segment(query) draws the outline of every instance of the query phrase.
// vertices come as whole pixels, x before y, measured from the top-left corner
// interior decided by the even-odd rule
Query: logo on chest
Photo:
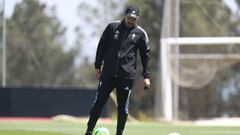
[[[137,35],[133,33],[131,36],[131,39],[134,40],[134,39],[136,36]]]
[[[115,31],[114,38],[115,40],[119,40],[118,39],[120,33],[117,29],[117,31]]]

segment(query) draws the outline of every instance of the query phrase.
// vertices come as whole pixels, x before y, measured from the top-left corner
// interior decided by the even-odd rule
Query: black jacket
[[[118,77],[120,78],[133,79],[136,74],[137,66],[137,50],[139,50],[143,68],[143,72],[142,74],[144,78],[149,78],[149,70],[150,52],[149,43],[148,45],[149,40],[147,35],[145,31],[139,26],[137,26],[131,29],[125,27],[124,20],[120,21],[118,21],[110,23],[106,28],[103,33],[100,40],[97,48],[95,66],[96,69],[100,69],[103,63],[103,68],[102,75],[105,76]]]

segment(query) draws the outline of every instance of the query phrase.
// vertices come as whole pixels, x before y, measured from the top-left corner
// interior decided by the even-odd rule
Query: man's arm
[[[146,40],[141,40],[140,43],[140,48],[139,46],[141,60],[143,68],[143,70],[142,74],[144,78],[149,78],[150,72],[149,66],[150,58],[150,48],[148,42],[144,41]]]
[[[95,69],[100,69],[101,71],[101,67],[103,62],[104,54],[106,49],[105,49],[107,44],[108,34],[110,27],[110,25],[108,25],[104,31],[102,35],[98,44],[97,50],[96,52],[95,65]]]
[[[142,74],[144,78],[144,89],[146,89],[150,87],[150,78],[149,80],[150,70],[149,66],[150,60],[150,47],[148,43],[148,37],[144,37],[140,42],[140,48],[139,46],[141,60],[143,68],[143,72]]]

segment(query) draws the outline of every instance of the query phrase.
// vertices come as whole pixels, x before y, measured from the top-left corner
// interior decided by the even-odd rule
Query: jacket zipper
[[[122,48],[123,42],[125,38],[127,31],[126,29],[121,43],[120,50],[118,51],[118,55],[116,67],[115,74],[114,76],[117,77],[118,66],[119,64],[119,59],[121,55],[120,54]]]

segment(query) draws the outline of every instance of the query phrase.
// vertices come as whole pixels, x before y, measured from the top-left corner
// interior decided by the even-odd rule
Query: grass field
[[[85,122],[81,123],[61,122],[43,121],[0,121],[0,135],[84,135],[85,127],[86,129],[86,124]],[[171,132],[177,132],[181,134],[182,135],[240,135],[240,127],[233,127],[201,126],[185,125],[187,124],[181,125],[176,125],[159,123],[149,122],[137,123],[133,123],[129,122],[126,126],[126,131],[125,129],[124,135],[167,135]],[[115,123],[100,123],[96,126],[99,127],[105,127],[109,129],[111,133],[111,135],[115,135],[115,124],[117,123],[113,122]]]

